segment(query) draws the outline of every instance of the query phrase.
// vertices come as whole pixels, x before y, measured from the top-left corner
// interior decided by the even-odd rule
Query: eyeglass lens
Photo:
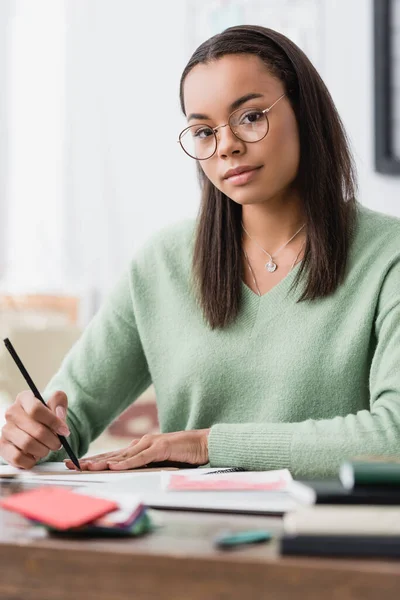
[[[267,135],[269,126],[268,122],[267,113],[255,108],[247,108],[234,111],[231,115],[228,123],[234,135],[239,139],[245,142],[251,143],[259,141]],[[193,158],[200,160],[204,160],[211,157],[215,153],[217,146],[217,136],[213,128],[208,125],[202,124],[195,124],[185,129],[181,134],[179,140],[184,151]]]

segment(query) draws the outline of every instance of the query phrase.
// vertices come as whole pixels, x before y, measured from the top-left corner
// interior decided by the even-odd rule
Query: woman
[[[187,118],[187,128],[178,136],[183,150],[197,162],[202,186],[201,210],[196,222],[186,221],[158,232],[139,253],[47,387],[45,394],[51,412],[28,392],[22,392],[8,412],[0,443],[0,455],[9,463],[29,469],[40,459],[60,460],[59,442],[55,432],[66,435],[79,457],[86,453],[90,442],[153,382],[156,390],[161,432],[133,442],[127,448],[81,461],[82,469],[128,469],[166,460],[213,466],[238,466],[251,469],[289,468],[294,476],[334,475],[343,459],[361,454],[398,454],[400,440],[400,220],[364,208],[356,202],[353,164],[342,125],[325,85],[305,55],[294,43],[275,31],[255,26],[232,27],[208,40],[197,49],[183,72],[180,89],[182,109]]]

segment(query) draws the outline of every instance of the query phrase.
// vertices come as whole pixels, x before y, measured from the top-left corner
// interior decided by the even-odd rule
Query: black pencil
[[[46,406],[47,406],[39,391],[32,380],[19,357],[9,339],[5,337],[4,342],[7,349],[11,355],[30,388],[36,398],[42,402]],[[80,465],[78,460],[65,437],[61,435],[57,434],[60,441],[74,465],[81,471]]]

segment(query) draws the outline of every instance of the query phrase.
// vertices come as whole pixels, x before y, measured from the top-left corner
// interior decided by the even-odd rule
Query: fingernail
[[[67,426],[60,426],[57,431],[60,435],[65,436],[69,436],[70,434],[70,432]]]
[[[65,421],[66,417],[66,412],[65,408],[61,406],[57,406],[55,412],[57,416],[61,419]]]

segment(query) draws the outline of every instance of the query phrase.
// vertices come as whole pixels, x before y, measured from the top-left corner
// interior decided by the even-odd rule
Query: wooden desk
[[[162,527],[142,538],[118,540],[89,540],[59,539],[47,536],[41,528],[32,526],[21,516],[0,509],[0,598],[24,600],[151,600],[244,600],[270,599],[275,600],[350,600],[398,599],[400,591],[400,561],[357,560],[280,557],[277,541],[227,552],[213,549],[212,539],[222,528],[231,528],[237,531],[255,527],[269,528],[278,534],[281,519],[275,518],[167,511],[157,511],[165,523]],[[0,483],[0,496],[29,488],[15,483]]]

